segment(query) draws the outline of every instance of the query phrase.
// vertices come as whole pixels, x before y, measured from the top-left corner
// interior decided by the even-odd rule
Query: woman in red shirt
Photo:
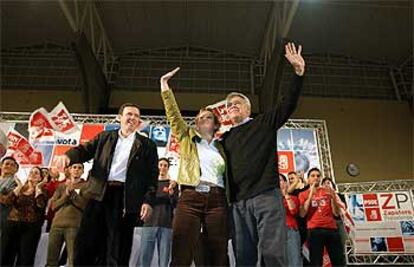
[[[345,265],[342,243],[337,228],[335,218],[339,213],[339,207],[335,193],[331,188],[325,188],[320,186],[321,173],[319,169],[313,168],[308,173],[308,182],[311,188],[299,194],[300,206],[300,216],[305,217],[306,215],[310,256],[310,266],[322,266],[323,260],[323,256],[324,246],[327,249],[332,266],[341,266]]]

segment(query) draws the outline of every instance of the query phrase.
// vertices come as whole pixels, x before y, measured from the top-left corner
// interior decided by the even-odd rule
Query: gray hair
[[[237,92],[233,92],[229,93],[226,97],[226,109],[228,105],[228,101],[233,98],[235,97],[239,97],[245,100],[249,108],[250,111],[251,109],[251,103],[249,98],[245,95],[241,93]]]

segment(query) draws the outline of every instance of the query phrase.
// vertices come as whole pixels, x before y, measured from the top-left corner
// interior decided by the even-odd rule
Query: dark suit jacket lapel
[[[139,138],[138,133],[135,134],[135,139],[131,149],[128,161],[127,167],[128,169],[133,159],[139,150],[141,146],[142,143],[140,139]]]

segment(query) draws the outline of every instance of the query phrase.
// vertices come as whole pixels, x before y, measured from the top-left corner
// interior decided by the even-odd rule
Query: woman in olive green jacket
[[[214,136],[220,125],[219,119],[212,110],[205,108],[201,109],[195,120],[195,128],[188,126],[183,119],[171,89],[168,84],[168,80],[180,69],[177,68],[161,77],[161,93],[166,112],[167,119],[176,138],[180,145],[180,161],[177,182],[180,186],[181,193],[174,216],[173,227],[172,261],[170,266],[190,266],[194,258],[198,241],[203,240],[201,245],[202,251],[197,251],[203,255],[203,265],[216,266],[224,266],[228,265],[227,247],[228,243],[227,206],[225,191],[224,173],[226,165],[224,152],[221,146]]]

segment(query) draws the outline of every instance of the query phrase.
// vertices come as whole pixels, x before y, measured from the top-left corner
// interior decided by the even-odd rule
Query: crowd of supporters
[[[42,226],[46,224],[46,230],[49,234],[47,250],[47,266],[73,265],[75,239],[80,223],[83,209],[89,199],[81,193],[85,182],[81,177],[84,171],[83,164],[72,164],[61,174],[55,169],[32,167],[24,183],[15,176],[20,166],[13,157],[6,157],[1,160],[0,195],[1,229],[1,266],[34,265],[36,251],[40,239]],[[322,179],[320,170],[314,168],[308,171],[306,180],[303,174],[292,172],[285,176],[279,173],[280,187],[283,197],[283,203],[286,213],[287,239],[287,257],[289,266],[322,266],[323,252],[326,247],[332,266],[344,266],[344,245],[347,237],[340,215],[341,211],[340,206],[346,205],[343,195],[336,193],[336,186],[332,179],[327,177]],[[167,158],[160,158],[159,163],[160,174],[157,195],[151,220],[143,224],[141,245],[137,265],[142,266],[150,266],[154,255],[158,255],[158,266],[169,266],[171,254],[173,214],[179,196],[177,184],[170,180],[168,172],[170,164]],[[198,267],[203,265],[203,232],[201,228],[200,236],[193,259]],[[309,249],[309,262],[302,254],[303,245]]]
[[[68,263],[69,267],[73,265],[73,258],[74,242],[82,215],[82,211],[88,199],[82,195],[81,191],[84,181],[80,178],[84,168],[83,164],[73,164],[66,168],[61,178],[56,168],[42,168],[35,166],[31,168],[24,182],[16,176],[20,164],[12,157],[6,157],[1,160],[0,196],[1,218],[1,249],[0,260],[2,266],[33,266],[42,230],[42,226],[46,223],[46,230],[49,234],[47,252],[47,266],[58,266],[60,257],[62,257],[60,264]],[[65,248],[61,254],[64,243]]]

